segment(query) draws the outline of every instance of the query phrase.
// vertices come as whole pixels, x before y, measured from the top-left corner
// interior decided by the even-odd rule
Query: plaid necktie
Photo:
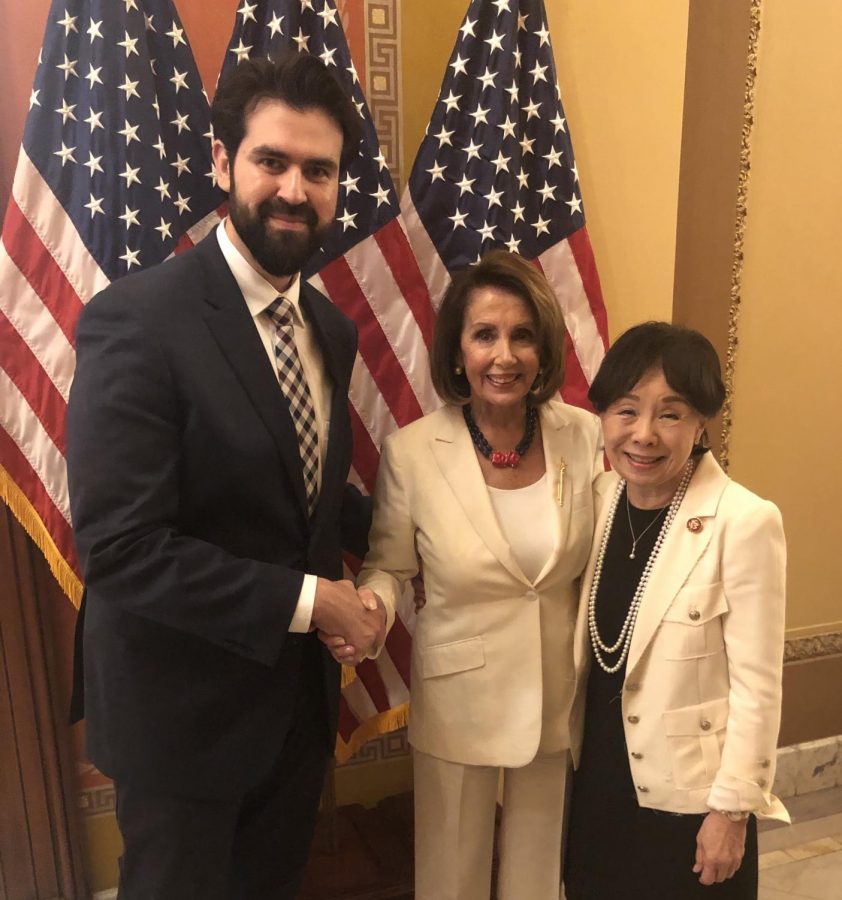
[[[318,499],[318,467],[319,463],[318,440],[315,412],[309,388],[305,378],[294,339],[291,301],[279,296],[267,307],[266,312],[273,325],[273,345],[281,388],[288,402],[299,441],[299,449],[308,504],[308,509],[311,515]]]

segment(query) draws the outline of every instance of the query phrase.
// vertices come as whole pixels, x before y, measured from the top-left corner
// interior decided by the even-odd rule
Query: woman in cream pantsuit
[[[383,444],[368,553],[358,582],[376,591],[386,604],[391,625],[396,604],[407,582],[423,567],[427,603],[419,612],[413,643],[409,732],[415,763],[416,895],[417,900],[488,900],[496,803],[501,770],[504,782],[498,896],[507,900],[557,900],[560,880],[559,852],[570,734],[567,724],[574,692],[572,645],[580,574],[588,555],[593,527],[592,479],[603,468],[597,420],[588,413],[567,406],[556,397],[562,379],[564,327],[557,302],[541,273],[518,256],[496,250],[454,280],[439,312],[432,354],[433,381],[446,406],[390,436]]]
[[[645,323],[623,334],[609,351],[588,395],[602,418],[606,452],[613,470],[598,479],[598,517],[594,544],[584,576],[574,652],[583,687],[576,698],[573,732],[585,734],[573,786],[565,875],[566,900],[689,900],[695,898],[753,900],[757,893],[756,815],[789,820],[784,807],[771,793],[780,710],[784,620],[785,542],[778,508],[730,480],[703,446],[705,422],[719,410],[724,394],[716,352],[701,334],[664,323]]]

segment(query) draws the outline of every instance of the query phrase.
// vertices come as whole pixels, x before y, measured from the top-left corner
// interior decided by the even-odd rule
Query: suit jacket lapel
[[[303,281],[299,300],[302,312],[314,329],[325,369],[331,380],[333,387],[331,395],[330,425],[327,437],[327,449],[321,481],[320,497],[338,497],[347,476],[346,455],[349,451],[342,439],[348,432],[348,389],[353,363],[352,349],[347,336],[338,329],[336,317],[328,316],[323,305],[330,302],[308,284]],[[322,511],[329,508],[329,504],[318,502],[314,517],[319,518]]]
[[[567,465],[574,456],[568,419],[564,412],[563,406],[546,404],[541,409],[541,425],[548,489],[551,493],[553,505],[556,515],[556,531],[553,551],[536,580],[536,585],[552,570],[566,548],[570,533],[571,512],[573,503],[572,493],[569,484],[562,485],[563,491],[562,504],[557,503],[562,460]]]
[[[594,500],[596,511],[596,520],[593,540],[588,561],[582,576],[579,607],[574,644],[574,665],[577,672],[581,672],[590,658],[590,650],[587,619],[589,598],[602,539],[607,525],[611,504],[619,482],[617,474],[609,471],[599,475],[594,486]]]
[[[302,282],[299,298],[299,304],[303,315],[313,327],[322,356],[325,368],[338,392],[334,390],[334,400],[337,394],[341,397],[346,396],[350,375],[350,367],[342,357],[341,351],[347,343],[347,338],[336,328],[337,320],[325,314],[324,304],[331,303],[307,282]]]
[[[462,411],[460,407],[450,406],[444,408],[443,423],[438,433],[430,442],[431,450],[443,477],[465,512],[467,519],[491,552],[514,577],[525,584],[530,584],[517,562],[499,527],[469,433],[464,424]]]
[[[204,259],[206,280],[206,299],[209,305],[206,321],[226,360],[236,374],[242,386],[275,442],[283,464],[288,471],[297,501],[306,520],[308,516],[298,439],[287,401],[279,387],[277,379],[236,281],[226,263],[218,244],[216,235],[213,231],[197,248]]]
[[[641,604],[630,647],[626,671],[631,672],[652,639],[666,611],[683,585],[698,560],[710,542],[713,531],[713,520],[722,494],[728,482],[728,478],[708,452],[700,459],[687,491],[651,572]],[[691,532],[686,523],[695,517],[701,522],[702,528]]]

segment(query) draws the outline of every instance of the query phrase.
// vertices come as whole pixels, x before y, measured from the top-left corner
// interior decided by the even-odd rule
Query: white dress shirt
[[[300,276],[296,275],[283,295],[291,304],[293,312],[293,330],[295,343],[305,378],[309,387],[314,408],[318,438],[319,464],[316,482],[320,485],[326,456],[333,385],[324,365],[322,355],[311,324],[304,318],[300,306]],[[217,239],[224,257],[240,289],[272,368],[278,378],[277,364],[273,344],[273,326],[268,316],[264,314],[267,308],[279,295],[277,289],[258,273],[243,256],[227,234],[224,220],[217,228]],[[297,606],[289,628],[290,632],[303,633],[310,629],[316,588],[317,575],[305,574]]]

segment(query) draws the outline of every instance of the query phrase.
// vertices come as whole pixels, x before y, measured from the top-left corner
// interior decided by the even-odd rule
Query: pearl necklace
[[[621,668],[627,657],[639,608],[652,570],[670,527],[676,516],[694,470],[695,462],[691,458],[688,462],[681,480],[671,502],[652,551],[645,565],[624,622],[616,642],[610,646],[605,643],[599,634],[596,621],[596,600],[601,578],[603,564],[618,504],[626,484],[625,480],[620,480],[611,505],[596,563],[588,601],[588,626],[594,655],[600,667],[608,674],[616,673]],[[610,667],[602,654],[612,654],[620,651],[620,655],[616,663]]]

